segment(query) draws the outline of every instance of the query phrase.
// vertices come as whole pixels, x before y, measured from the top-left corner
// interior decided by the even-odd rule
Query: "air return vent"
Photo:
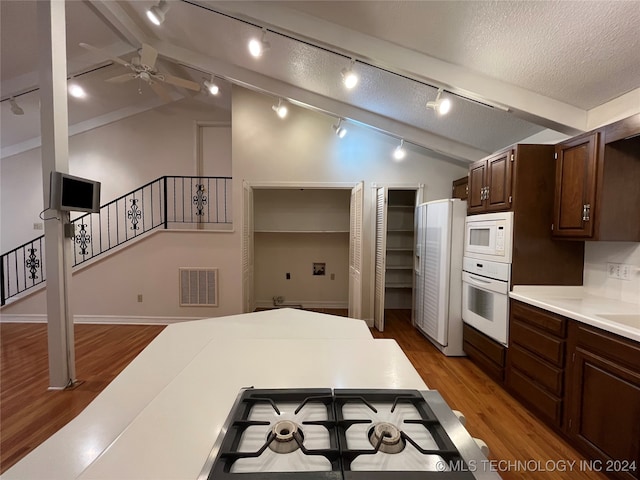
[[[179,268],[180,282],[180,306],[218,306],[218,269],[206,268]]]

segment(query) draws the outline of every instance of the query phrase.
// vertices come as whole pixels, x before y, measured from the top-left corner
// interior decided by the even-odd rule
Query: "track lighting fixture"
[[[355,64],[355,59],[352,58],[349,67],[346,67],[341,70],[342,79],[343,83],[347,89],[351,89],[355,87],[359,79],[358,75],[354,72],[353,68]]]
[[[15,97],[10,97],[9,101],[10,105],[11,112],[15,115],[24,115],[24,111],[17,103],[14,98]]]
[[[439,114],[443,115],[449,112],[451,107],[451,102],[449,98],[441,98],[443,91],[441,87],[438,91],[437,96],[435,101],[428,101],[425,107],[435,110]]]
[[[160,0],[158,4],[151,7],[146,11],[147,18],[154,24],[158,26],[164,22],[166,13],[169,8],[169,6],[166,0]]]
[[[262,31],[261,39],[252,38],[249,42],[249,46],[248,46],[250,54],[254,57],[257,58],[261,57],[264,52],[270,49],[270,43],[266,41],[266,36],[267,32],[266,28],[263,28]]]
[[[281,119],[283,119],[287,116],[288,112],[288,108],[287,107],[283,102],[280,98],[277,105],[273,105],[272,108]]]
[[[205,88],[206,88],[211,95],[218,95],[219,91],[220,90],[218,85],[214,82],[214,76],[212,75],[210,80],[205,80],[204,83]]]
[[[402,138],[400,144],[396,147],[394,151],[393,156],[395,160],[399,161],[405,158],[406,154],[406,150],[404,148],[404,141]]]
[[[341,117],[338,121],[339,122],[331,127],[334,129],[336,135],[341,139],[345,137],[347,133],[347,131],[345,127],[341,126],[341,124],[343,120]]]

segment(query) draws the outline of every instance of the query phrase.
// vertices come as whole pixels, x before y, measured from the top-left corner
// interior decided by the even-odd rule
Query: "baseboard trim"
[[[274,305],[272,300],[266,300],[264,301],[256,301],[255,304],[256,308],[272,308],[276,307],[281,308],[295,308],[295,307],[307,309],[348,309],[348,302],[315,301],[287,301],[280,305]]]
[[[74,324],[111,324],[134,325],[165,325],[203,319],[209,317],[177,317],[143,316],[124,316],[102,315],[74,315]],[[48,317],[44,314],[2,314],[0,317],[0,323],[46,323]]]

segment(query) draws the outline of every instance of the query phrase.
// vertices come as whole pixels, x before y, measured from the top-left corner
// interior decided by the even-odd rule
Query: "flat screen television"
[[[58,172],[51,172],[50,183],[50,208],[64,211],[99,212],[100,208],[100,182],[70,175],[66,173]]]

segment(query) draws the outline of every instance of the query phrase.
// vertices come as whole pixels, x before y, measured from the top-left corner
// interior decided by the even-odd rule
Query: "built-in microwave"
[[[513,212],[501,212],[467,216],[465,222],[464,255],[470,257],[505,263],[511,263],[512,255],[513,229]]]

